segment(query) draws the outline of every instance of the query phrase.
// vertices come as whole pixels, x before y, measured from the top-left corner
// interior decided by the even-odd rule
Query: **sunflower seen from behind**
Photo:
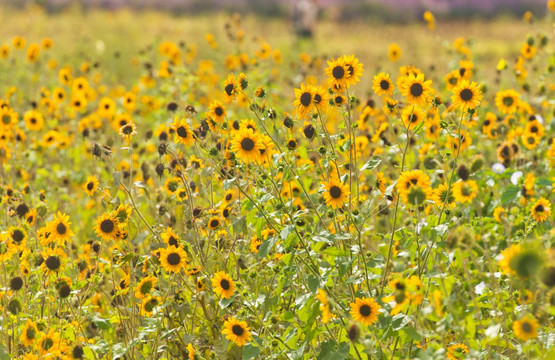
[[[224,330],[222,330],[222,334],[226,335],[226,339],[233,341],[237,346],[243,346],[252,339],[252,336],[249,330],[250,330],[245,321],[240,321],[233,317],[224,322]]]

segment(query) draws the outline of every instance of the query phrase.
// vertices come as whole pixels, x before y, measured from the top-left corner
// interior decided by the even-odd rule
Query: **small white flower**
[[[518,185],[518,180],[523,176],[523,172],[519,171],[515,171],[511,176],[511,178],[510,180],[513,185]]]
[[[504,173],[505,169],[505,166],[503,164],[499,163],[494,163],[492,167],[492,171],[498,174],[500,174]]]

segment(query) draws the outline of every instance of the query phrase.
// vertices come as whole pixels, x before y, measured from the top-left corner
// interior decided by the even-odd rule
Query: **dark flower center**
[[[244,331],[243,327],[239,325],[235,324],[237,325],[233,325],[232,330],[233,334],[237,335],[235,336],[239,336],[243,335]]]
[[[509,107],[513,105],[514,101],[513,97],[509,96],[504,96],[506,97],[503,97],[502,101],[505,106]]]
[[[523,323],[522,324],[522,330],[526,333],[528,333],[532,331],[532,327],[530,323],[529,322],[525,322]]]
[[[312,98],[312,97],[311,93],[307,92],[304,92],[300,97],[300,102],[303,106],[307,107],[311,104]]]
[[[171,246],[176,246],[176,248],[178,244],[178,240],[175,237],[171,236],[168,240],[168,244]]]
[[[220,107],[216,107],[214,111],[217,116],[222,116],[224,112],[224,110]]]
[[[26,338],[30,340],[35,339],[36,333],[36,331],[34,327],[29,327],[26,331]]]
[[[233,84],[229,84],[227,85],[226,85],[224,89],[227,95],[230,96],[232,95],[234,89],[234,85]]]
[[[360,314],[365,317],[370,315],[371,313],[371,309],[369,305],[365,304],[361,306],[359,310]]]
[[[216,219],[212,220],[211,219],[210,225],[213,229],[214,228],[218,227],[219,223],[220,222]]]
[[[341,66],[335,66],[332,71],[332,74],[335,79],[342,79],[345,75],[345,71],[343,67]]]
[[[380,83],[380,88],[383,90],[388,90],[390,86],[390,83],[386,80],[382,80]]]
[[[469,101],[473,98],[473,94],[472,90],[468,89],[463,89],[460,93],[460,98],[464,101]]]
[[[43,350],[47,350],[51,348],[54,344],[53,340],[49,338],[46,338],[42,343],[41,345]]]
[[[230,284],[228,280],[226,279],[222,279],[220,282],[220,287],[225,290],[229,290],[230,288]]]
[[[84,354],[83,348],[81,345],[77,345],[72,349],[72,353],[73,357],[77,359],[82,358],[82,357]]]
[[[45,263],[48,269],[55,271],[59,269],[61,265],[61,264],[60,260],[58,256],[50,256],[46,259]]]
[[[314,97],[314,102],[315,104],[319,104],[322,100],[322,98],[320,94],[315,94]]]
[[[331,187],[329,191],[332,198],[336,199],[340,197],[342,193],[341,188],[335,185]]]
[[[241,148],[246,151],[249,151],[253,149],[255,145],[255,143],[252,139],[248,138],[243,138],[245,139],[241,140]]]
[[[184,126],[181,126],[177,128],[177,132],[178,136],[183,137],[181,138],[186,138],[187,136],[187,131]]]
[[[22,231],[18,229],[14,230],[14,231],[12,235],[12,239],[16,242],[19,243],[23,240],[24,236],[24,235]]]
[[[415,114],[411,114],[409,117],[409,122],[412,123],[416,123],[418,120],[418,116]]]
[[[530,130],[532,133],[537,133],[539,129],[538,128],[537,126],[532,126]]]
[[[535,209],[536,212],[544,212],[544,206],[540,204],[536,206]]]
[[[100,226],[101,230],[105,233],[111,233],[114,229],[114,223],[113,221],[109,219],[106,219],[102,221]]]
[[[93,189],[94,188],[94,184],[93,182],[89,182],[88,184],[87,182],[87,188],[89,191]]]
[[[421,84],[417,83],[413,83],[410,88],[410,92],[412,96],[417,97],[421,96],[423,92],[423,88]]]
[[[177,253],[170,253],[167,257],[167,262],[171,265],[173,266],[178,265],[181,261],[181,256]]]

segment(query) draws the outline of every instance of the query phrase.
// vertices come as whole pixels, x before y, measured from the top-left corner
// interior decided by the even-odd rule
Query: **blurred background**
[[[355,19],[377,19],[383,21],[403,21],[419,19],[425,10],[432,10],[437,17],[446,19],[475,17],[486,18],[503,15],[521,16],[525,11],[531,11],[535,16],[539,16],[546,11],[546,0],[317,0],[312,1],[319,9],[318,18],[340,21],[347,21]],[[69,7],[78,5],[84,8],[100,8],[113,9],[130,8],[139,10],[154,9],[169,11],[175,14],[185,13],[192,14],[208,13],[216,11],[223,11],[247,13],[255,13],[260,16],[277,17],[284,17],[291,16],[296,4],[304,0],[80,0],[0,0],[0,4],[18,7],[24,7],[34,4],[40,5],[51,12],[62,11]]]

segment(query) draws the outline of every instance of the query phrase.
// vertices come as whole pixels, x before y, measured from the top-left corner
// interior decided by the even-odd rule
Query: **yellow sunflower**
[[[229,74],[226,79],[224,83],[224,90],[225,94],[224,97],[224,101],[229,104],[230,103],[234,100],[237,94],[239,93],[238,84],[234,75],[235,74]]]
[[[75,235],[70,228],[71,222],[69,222],[69,215],[63,214],[59,211],[55,216],[54,220],[48,223],[48,230],[50,233],[50,238],[52,242],[56,242],[62,246],[67,242],[69,242],[70,238]]]
[[[177,143],[181,143],[186,146],[191,145],[194,141],[194,133],[190,130],[186,120],[184,119],[178,120],[180,119],[176,116],[173,123],[170,127],[175,131],[175,135],[174,142]]]
[[[502,273],[510,275],[516,275],[516,271],[513,269],[511,267],[512,260],[522,252],[521,245],[519,244],[515,244],[507,248],[501,252],[501,258],[498,262],[498,264],[501,269]]]
[[[186,252],[181,247],[169,246],[168,248],[160,250],[160,258],[161,266],[168,272],[179,272],[184,269],[188,262],[188,257]]]
[[[411,106],[404,109],[401,114],[401,118],[404,125],[406,129],[412,130],[418,126],[424,119],[424,112],[415,106]]]
[[[27,319],[26,325],[22,331],[19,339],[23,345],[28,346],[34,345],[33,344],[36,339],[38,334],[39,333],[36,325],[31,319]]]
[[[93,175],[89,176],[88,176],[86,181],[82,186],[83,190],[84,189],[88,196],[92,196],[95,192],[97,189],[99,184],[99,180]]]
[[[480,103],[482,99],[482,94],[476,82],[471,82],[471,83],[467,80],[462,80],[456,87],[452,89],[453,94],[451,98],[454,106],[464,111],[471,109],[475,109]]]
[[[323,289],[318,289],[318,291],[316,297],[320,302],[320,309],[322,312],[322,321],[324,324],[328,323],[330,319],[335,318],[335,315],[331,312],[331,308],[325,292]]]
[[[294,89],[296,99],[293,103],[296,113],[299,118],[303,119],[312,114],[314,103],[314,96],[315,92],[313,86],[302,83],[300,89]]]
[[[224,322],[224,329],[222,332],[222,334],[226,335],[226,339],[230,340],[239,346],[243,346],[252,339],[252,337],[246,322],[244,321],[239,321],[233,317]]]
[[[241,159],[246,163],[255,162],[260,159],[261,151],[264,147],[261,141],[259,134],[255,132],[250,129],[244,129],[237,131],[231,142],[231,150]]]
[[[117,240],[119,231],[119,222],[118,218],[111,213],[107,213],[97,218],[96,223],[95,230],[96,234],[104,240]]]
[[[323,182],[324,187],[326,191],[325,191],[323,195],[326,202],[327,206],[331,206],[334,210],[340,208],[344,205],[347,200],[347,198],[350,194],[347,185],[343,184],[339,179],[335,177],[331,177],[328,182]]]
[[[388,48],[388,57],[391,62],[395,62],[399,60],[401,56],[402,52],[400,46],[396,43],[392,43]]]
[[[66,255],[62,249],[58,247],[48,248],[41,253],[43,260],[41,267],[42,271],[48,274],[54,274],[59,273],[62,269],[65,262]]]
[[[344,65],[347,69],[346,78],[347,86],[353,85],[360,81],[360,77],[362,76],[363,71],[363,64],[359,62],[357,58],[353,55],[347,56],[343,54],[342,58]]]
[[[141,280],[135,289],[135,296],[139,299],[143,299],[150,294],[150,293],[154,288],[157,282],[157,278],[154,277],[150,275]]]
[[[447,358],[450,360],[461,360],[465,358],[465,354],[469,353],[468,352],[468,348],[466,345],[462,344],[456,344],[449,347],[448,346],[447,353]]]
[[[167,227],[165,231],[161,233],[161,237],[168,246],[180,247],[180,240],[178,235],[174,232],[172,227]]]
[[[351,308],[350,313],[353,319],[354,320],[362,323],[365,325],[371,325],[377,321],[378,313],[381,308],[379,304],[375,302],[373,298],[368,298],[356,298],[354,303],[349,304]]]
[[[325,71],[325,74],[328,78],[328,82],[332,88],[339,89],[343,89],[347,87],[349,83],[348,78],[350,77],[350,73],[349,69],[345,63],[344,58],[338,58],[331,61],[327,61],[328,67]]]
[[[471,203],[476,196],[478,191],[478,187],[477,183],[473,180],[469,180],[465,181],[460,180],[454,184],[452,190],[455,201],[462,204],[467,203]]]
[[[209,108],[209,112],[208,114],[212,120],[219,124],[222,124],[227,115],[226,110],[222,103],[218,101],[215,101],[210,104]]]
[[[31,110],[27,112],[26,112],[24,116],[24,117],[26,128],[32,131],[39,131],[43,128],[44,122],[44,120],[42,114],[35,110]]]
[[[409,104],[421,106],[426,106],[431,98],[432,89],[431,86],[432,82],[431,80],[425,81],[424,78],[424,74],[410,74],[401,82],[401,93],[406,97]]]
[[[391,96],[393,93],[395,87],[394,87],[393,83],[390,79],[390,74],[382,72],[374,76],[373,80],[373,84],[372,88],[377,95],[380,96],[386,95]]]
[[[397,182],[396,187],[404,203],[409,204],[409,194],[413,188],[421,189],[426,198],[432,198],[432,191],[430,187],[430,180],[428,176],[420,170],[413,170],[411,171],[406,171],[401,174]]]
[[[216,294],[224,298],[229,299],[233,294],[235,290],[235,285],[233,280],[228,274],[223,271],[218,271],[212,279],[212,285]]]
[[[501,91],[497,92],[495,99],[495,103],[500,112],[504,114],[511,114],[516,112],[518,107],[520,103],[520,94],[512,89],[507,89],[509,90]]]
[[[550,202],[546,199],[542,197],[542,198],[538,199],[532,206],[532,208],[531,212],[534,219],[538,222],[542,222],[546,220],[551,217],[551,215]]]
[[[513,322],[513,329],[515,336],[519,339],[523,341],[527,341],[535,338],[538,336],[537,329],[539,326],[538,321],[531,315],[527,315],[518,320]]]

